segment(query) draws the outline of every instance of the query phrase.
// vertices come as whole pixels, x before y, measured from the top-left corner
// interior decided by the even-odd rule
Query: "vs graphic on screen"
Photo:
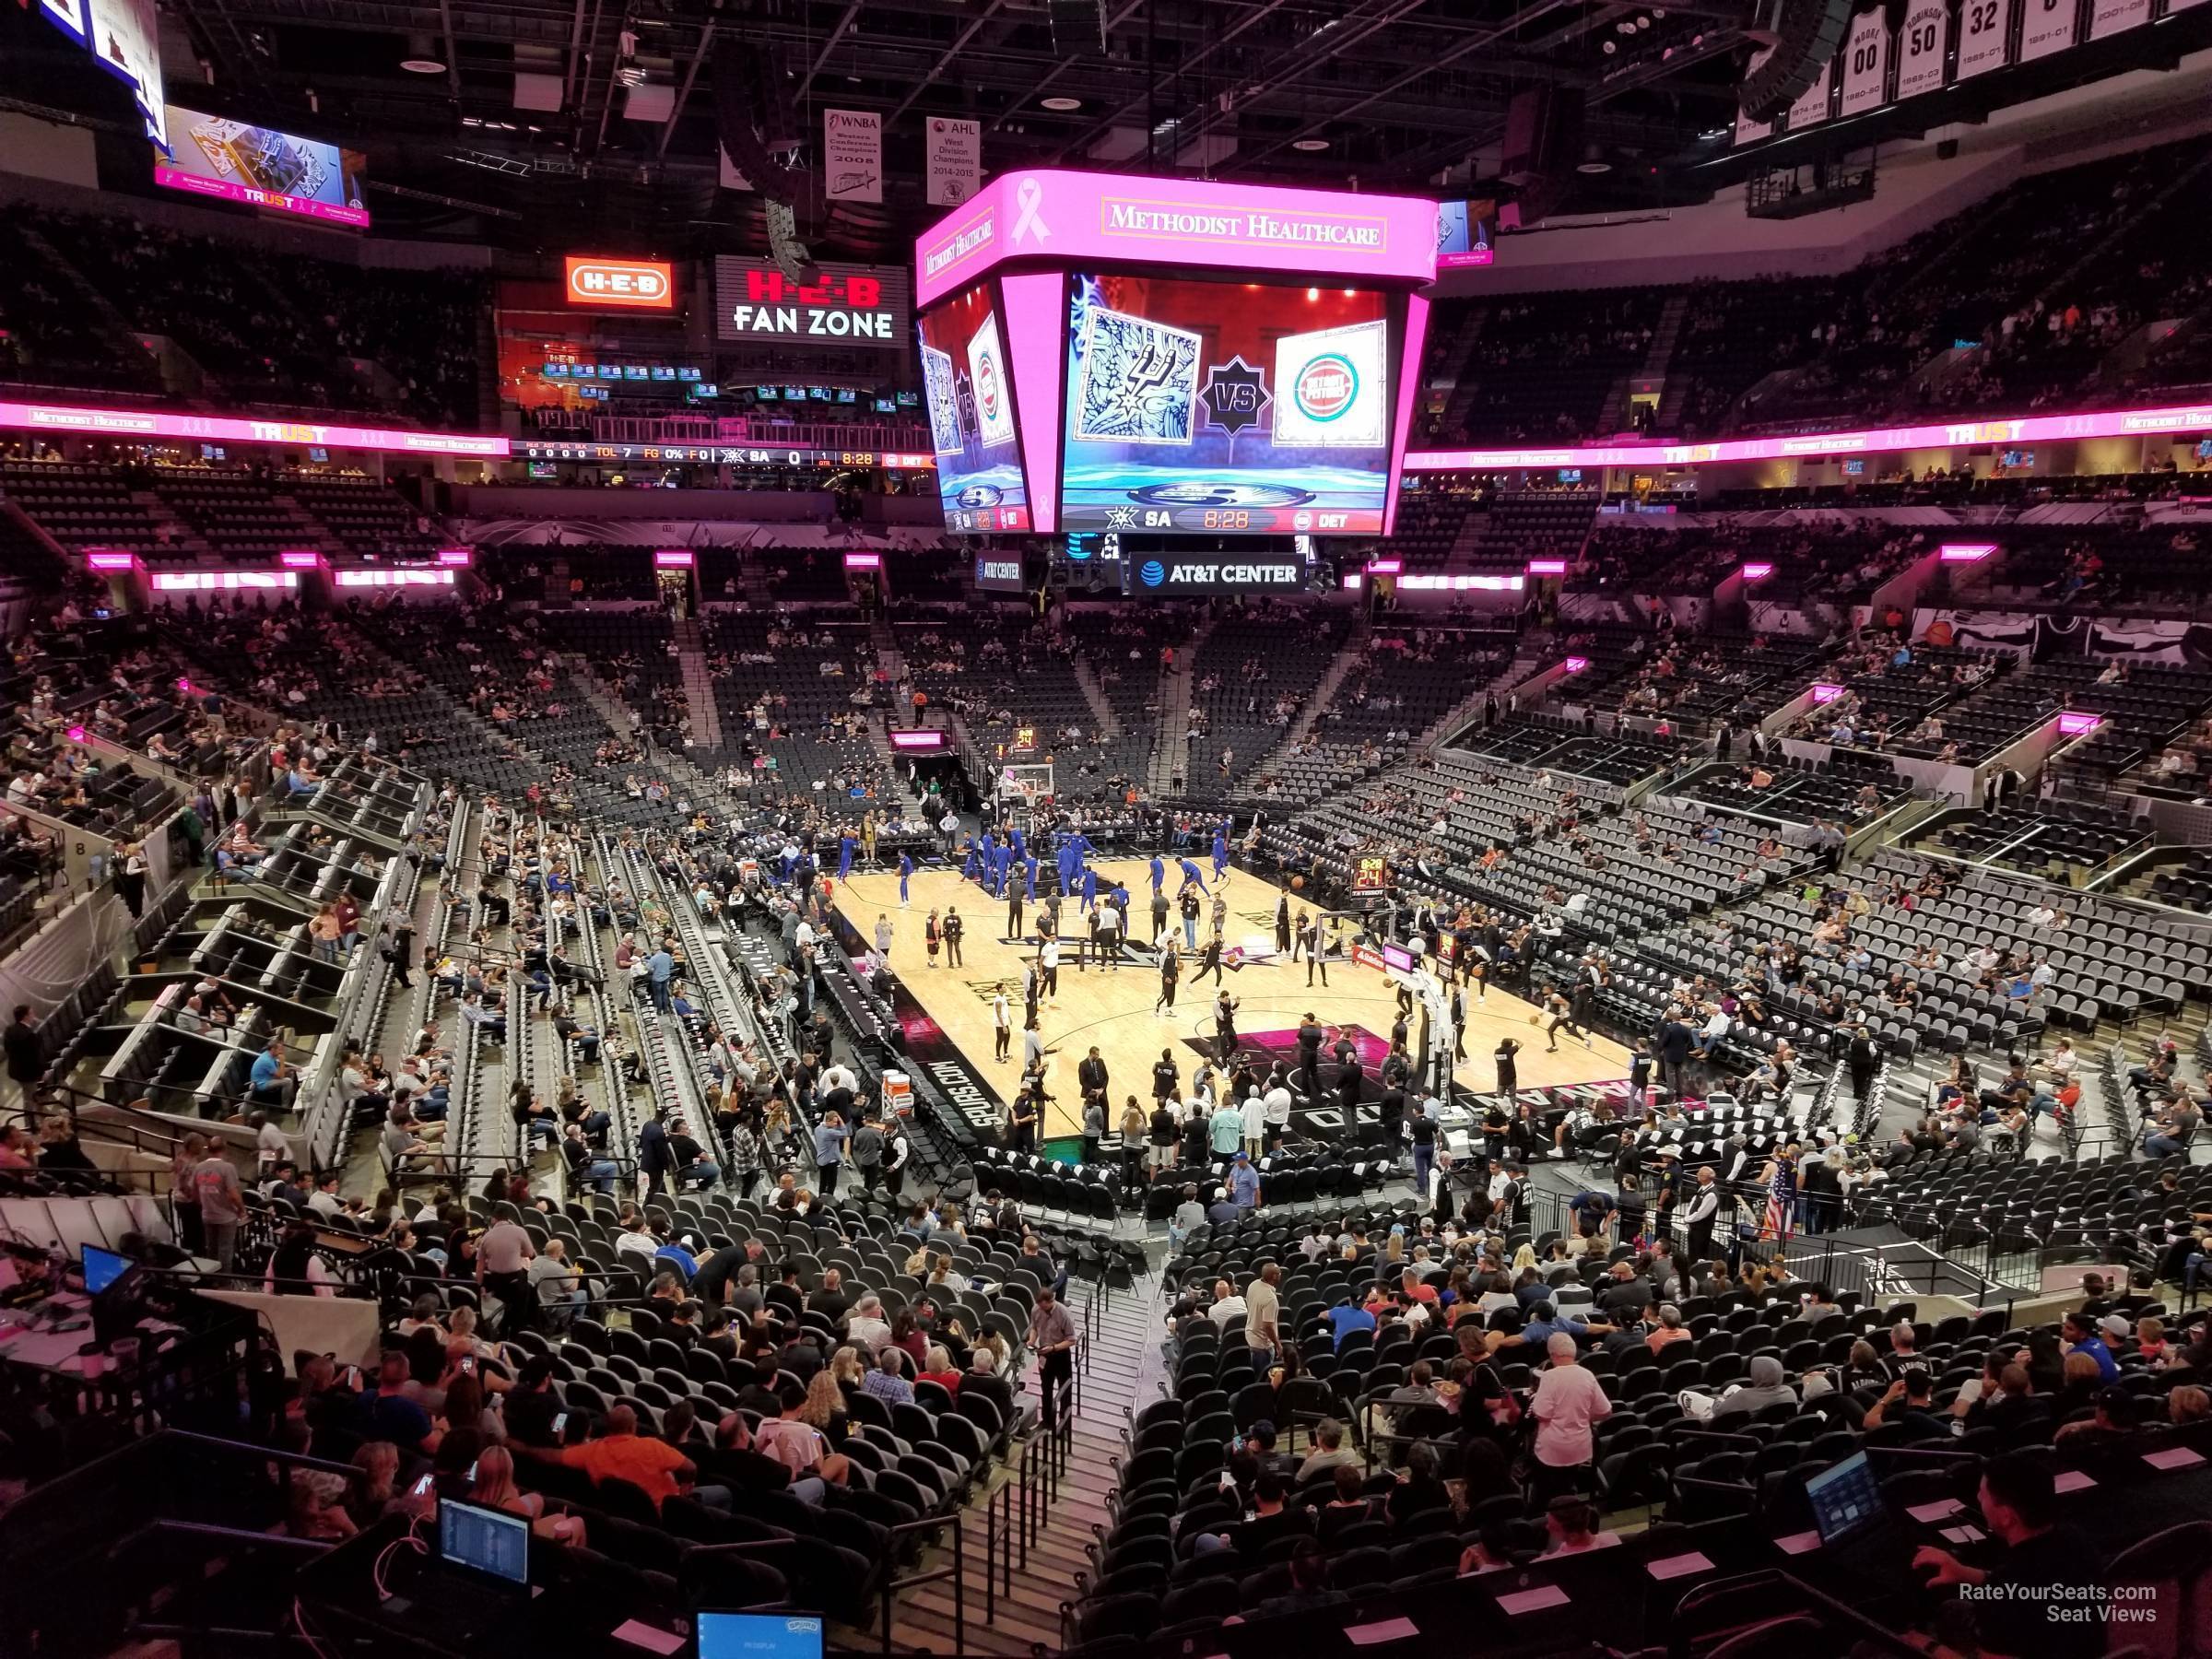
[[[1373,534],[1382,528],[1393,401],[1389,365],[1389,300],[1378,291],[1080,273],[1071,278],[1062,498],[1063,528],[1070,532],[1167,530],[1265,534]]]

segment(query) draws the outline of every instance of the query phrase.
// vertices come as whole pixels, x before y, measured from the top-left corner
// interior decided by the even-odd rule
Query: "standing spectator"
[[[27,1125],[31,1120],[31,1094],[43,1070],[42,1044],[29,1005],[16,1006],[4,1037],[6,1077],[14,1086],[15,1108],[21,1113]]]
[[[1073,1356],[1077,1335],[1075,1321],[1049,1287],[1037,1290],[1027,1337],[1028,1347],[1038,1355],[1040,1389],[1042,1399],[1042,1421],[1047,1430],[1057,1426],[1060,1390],[1073,1376]]]
[[[235,1166],[217,1149],[213,1149],[193,1169],[192,1184],[197,1198],[206,1254],[217,1262],[221,1271],[229,1272],[235,1258],[238,1230],[244,1220],[242,1190]]]
[[[1579,1364],[1576,1337],[1563,1331],[1552,1334],[1546,1343],[1550,1364],[1540,1378],[1529,1408],[1535,1421],[1536,1496],[1544,1500],[1581,1489],[1593,1460],[1594,1449],[1594,1424],[1610,1416],[1614,1407],[1596,1377]]]

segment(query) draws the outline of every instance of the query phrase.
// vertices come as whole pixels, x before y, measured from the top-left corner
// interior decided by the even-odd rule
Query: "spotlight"
[[[1300,152],[1310,153],[1324,152],[1330,147],[1327,140],[1317,137],[1304,137],[1293,141],[1290,147]]]
[[[1055,112],[1070,112],[1080,110],[1082,106],[1080,99],[1069,96],[1061,95],[1045,98],[1040,101],[1043,109]]]

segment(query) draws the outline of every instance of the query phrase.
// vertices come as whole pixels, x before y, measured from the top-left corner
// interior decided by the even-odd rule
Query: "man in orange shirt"
[[[617,1406],[608,1412],[600,1438],[565,1449],[559,1458],[566,1465],[583,1469],[595,1483],[618,1478],[641,1488],[658,1510],[667,1497],[687,1493],[699,1500],[727,1511],[731,1495],[724,1487],[691,1488],[697,1467],[676,1448],[659,1440],[638,1435],[636,1412],[629,1406]]]

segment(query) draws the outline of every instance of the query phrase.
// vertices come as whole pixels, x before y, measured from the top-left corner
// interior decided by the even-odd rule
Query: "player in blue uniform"
[[[1195,884],[1201,891],[1210,895],[1211,889],[1207,888],[1201,870],[1195,862],[1186,856],[1179,859],[1179,868],[1183,879],[1183,888]]]
[[[1155,894],[1160,893],[1164,884],[1165,868],[1163,861],[1157,853],[1150,858],[1148,869],[1151,887]]]
[[[1215,830],[1212,845],[1212,859],[1216,881],[1220,879],[1229,864],[1227,825],[1226,821]]]
[[[900,859],[899,877],[900,909],[909,908],[909,879],[914,868],[911,854],[902,853]]]
[[[840,837],[840,859],[838,876],[841,883],[848,878],[856,851],[856,838],[848,830]]]

